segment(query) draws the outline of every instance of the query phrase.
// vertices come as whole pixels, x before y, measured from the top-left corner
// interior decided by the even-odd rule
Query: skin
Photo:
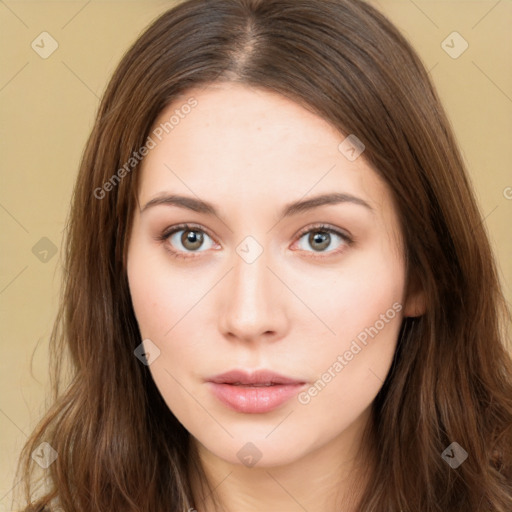
[[[192,96],[199,102],[147,155],[140,170],[139,211],[135,212],[129,244],[127,266],[131,296],[142,339],[150,339],[161,352],[149,367],[154,381],[172,412],[190,433],[208,477],[227,511],[318,511],[351,510],[365,474],[358,475],[356,454],[372,403],[390,368],[403,316],[417,316],[425,310],[423,293],[408,293],[403,256],[403,243],[391,193],[362,155],[352,163],[337,148],[345,137],[320,117],[279,94],[232,83],[219,83],[188,91],[165,110],[155,122],[156,127]],[[236,368],[272,370],[307,382],[306,391],[331,368],[331,380],[306,405],[294,397],[279,408],[264,414],[245,414],[228,409],[210,391],[205,378]],[[352,195],[365,201],[372,209],[349,202],[325,205],[280,219],[280,212],[287,203],[334,191]],[[381,318],[396,303],[401,309],[339,372],[332,371],[333,363],[348,350],[358,335]],[[144,207],[150,200],[172,193],[201,199],[216,205],[218,217],[166,204]],[[198,224],[204,236],[203,246],[183,245],[183,230],[162,241],[157,238],[170,227],[184,222]],[[320,222],[352,236],[352,244],[333,234],[325,245],[307,238]],[[237,253],[237,247],[250,234],[264,251],[250,264]],[[254,467],[246,467],[236,455],[250,441],[263,455]],[[198,512],[214,510],[210,498],[203,499],[196,476],[191,475]],[[184,259],[171,256],[169,247],[185,255]]]

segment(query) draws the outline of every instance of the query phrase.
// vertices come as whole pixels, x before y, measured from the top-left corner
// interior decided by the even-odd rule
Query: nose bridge
[[[237,248],[237,254],[232,255],[234,264],[224,291],[227,300],[223,301],[223,312],[221,316],[221,328],[225,335],[235,336],[245,340],[254,339],[264,334],[268,336],[272,333],[275,337],[284,328],[284,315],[283,306],[280,302],[282,295],[276,288],[279,284],[267,265],[271,267],[269,252],[260,245],[248,236]]]

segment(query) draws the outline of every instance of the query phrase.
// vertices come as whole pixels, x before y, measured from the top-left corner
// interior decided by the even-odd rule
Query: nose
[[[228,339],[247,342],[260,340],[275,341],[284,337],[288,328],[288,321],[285,300],[287,291],[284,285],[276,276],[276,271],[269,268],[268,253],[264,251],[255,261],[249,263],[237,254],[234,255],[234,266],[223,281],[221,289],[219,323],[220,332]]]

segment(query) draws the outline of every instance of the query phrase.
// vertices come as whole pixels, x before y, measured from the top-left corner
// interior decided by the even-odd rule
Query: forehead
[[[155,145],[144,159],[141,170],[140,196],[145,201],[155,194],[170,190],[197,195],[219,203],[236,197],[246,201],[277,200],[280,204],[301,198],[310,191],[314,194],[339,191],[351,194],[365,194],[369,202],[379,200],[385,192],[378,176],[362,157],[352,162],[338,149],[345,136],[323,119],[285,96],[269,91],[234,83],[215,83],[203,88],[191,89],[174,100],[158,117],[153,126],[152,135]]]

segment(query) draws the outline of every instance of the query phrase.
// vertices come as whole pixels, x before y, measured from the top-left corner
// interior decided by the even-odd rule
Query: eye
[[[347,234],[339,230],[326,225],[317,225],[312,227],[307,228],[307,231],[302,231],[299,235],[299,244],[303,239],[307,245],[312,248],[314,253],[323,253],[327,252],[329,255],[338,254],[353,243],[353,239]],[[325,250],[333,245],[335,244],[334,250]],[[303,246],[298,248],[310,252],[312,252]],[[338,240],[338,244],[334,243]]]
[[[201,227],[189,224],[181,224],[167,229],[162,234],[157,237],[158,241],[165,242],[165,248],[172,256],[182,258],[193,258],[195,253],[204,252],[212,248],[215,244],[212,238]],[[308,228],[300,233],[298,242],[300,250],[322,254],[333,255],[343,252],[345,248],[353,243],[353,239],[346,233],[328,225],[320,224]],[[314,251],[310,251],[299,244],[304,240]],[[334,244],[337,240],[337,246],[331,250],[326,250]],[[322,255],[312,257],[327,257]]]
[[[189,254],[200,252],[211,249],[214,244],[212,239],[205,231],[198,227],[187,224],[171,227],[159,236],[159,240],[168,242],[166,249],[177,257],[190,257]],[[209,240],[209,242],[204,242]]]

